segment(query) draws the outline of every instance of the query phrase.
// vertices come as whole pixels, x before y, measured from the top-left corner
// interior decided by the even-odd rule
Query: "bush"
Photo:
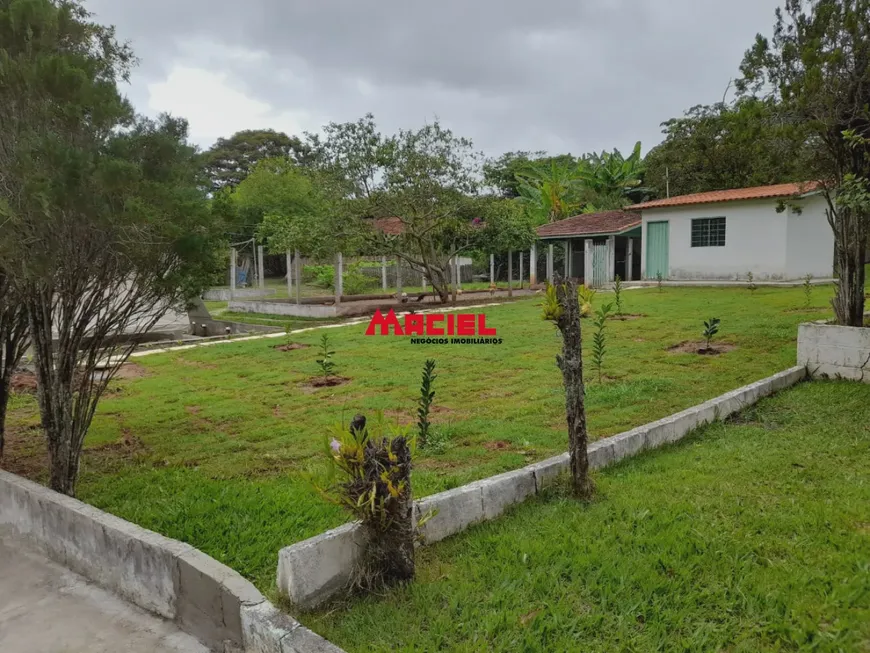
[[[347,428],[339,424],[328,447],[331,463],[331,487],[339,503],[361,522],[366,539],[365,554],[353,580],[353,586],[363,589],[376,589],[383,585],[412,579],[415,572],[413,506],[411,488],[411,443],[404,428],[390,427],[390,434],[385,434],[388,427],[380,413],[372,426],[367,425],[365,417],[358,414]]]

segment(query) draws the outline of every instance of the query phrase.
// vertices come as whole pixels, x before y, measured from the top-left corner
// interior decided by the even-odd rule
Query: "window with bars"
[[[725,246],[726,222],[726,217],[717,217],[715,218],[708,218],[692,219],[691,224],[691,247],[721,247]]]

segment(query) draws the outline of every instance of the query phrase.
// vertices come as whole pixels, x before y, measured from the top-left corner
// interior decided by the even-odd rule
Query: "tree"
[[[0,262],[26,312],[33,344],[40,412],[48,446],[51,488],[74,496],[83,441],[102,392],[135,347],[136,336],[147,330],[170,308],[198,294],[215,268],[214,226],[198,183],[195,149],[186,143],[187,123],[164,115],[158,121],[136,118],[118,90],[116,82],[127,77],[133,53],[116,42],[113,30],[91,22],[89,14],[75,1],[5,0],[0,7],[0,139],[4,174],[0,210]]]
[[[315,173],[301,168],[288,159],[266,159],[257,164],[253,171],[233,192],[232,199],[238,210],[260,224],[258,232],[273,253],[282,253],[294,250],[313,256],[322,256],[336,252],[348,234],[342,232],[342,223],[352,223],[334,219],[334,200],[330,197],[328,184],[319,183]]]
[[[543,318],[554,323],[559,330],[563,341],[562,353],[557,356],[557,364],[562,373],[564,382],[569,445],[570,466],[573,489],[576,496],[585,500],[590,499],[594,491],[594,485],[589,475],[588,446],[588,435],[585,408],[585,390],[583,374],[580,303],[578,293],[578,287],[575,281],[569,279],[563,280],[557,275],[554,284],[548,286],[543,306]]]
[[[580,176],[576,160],[567,161],[556,159],[536,162],[522,172],[517,173],[520,197],[537,223],[544,224],[558,221],[576,214],[581,206],[580,193]]]
[[[578,164],[577,178],[580,189],[581,200],[584,205],[584,212],[591,213],[606,210],[620,210],[628,204],[644,200],[650,192],[642,186],[645,168],[641,154],[641,143],[637,142],[631,154],[626,158],[617,148],[610,152],[604,152],[583,157]]]
[[[774,98],[743,97],[730,104],[700,105],[692,108],[682,117],[663,122],[664,141],[647,154],[645,182],[656,196],[661,197],[799,181],[805,181],[808,154],[805,139],[795,138],[793,126],[779,110]]]
[[[481,199],[481,207],[479,213],[483,216],[484,225],[477,238],[477,248],[491,254],[511,253],[515,251],[523,251],[527,249],[537,240],[536,223],[533,215],[527,211],[521,202],[515,199],[505,199],[493,197],[487,197]],[[509,294],[512,294],[512,281],[509,277],[508,282]]]
[[[361,215],[395,218],[401,223],[400,233],[387,234],[377,229],[369,229],[367,238],[369,246],[379,252],[401,258],[413,269],[425,275],[443,303],[449,300],[449,262],[460,254],[473,248],[480,229],[474,198],[478,191],[480,176],[480,155],[474,151],[471,141],[455,136],[436,121],[415,131],[403,131],[388,139],[367,138],[366,153],[359,159],[363,164],[349,167],[348,179],[356,179],[357,196],[365,201],[358,205]],[[366,125],[361,122],[362,134],[371,134],[373,123]]]
[[[225,187],[234,188],[242,182],[260,161],[271,158],[288,158],[298,164],[310,163],[311,153],[310,146],[297,137],[269,129],[240,131],[227,138],[221,138],[207,151],[202,156],[203,168],[211,191],[215,192]]]
[[[741,67],[743,77],[737,84],[742,95],[758,95],[776,100],[782,113],[795,125],[795,138],[809,141],[811,170],[822,185],[822,192],[828,204],[827,216],[835,236],[835,266],[840,278],[833,304],[838,324],[863,327],[865,271],[863,262],[870,231],[870,70],[870,0],[786,0],[785,8],[777,10],[772,41],[759,34],[753,47],[747,52]]]
[[[5,441],[5,419],[9,398],[12,376],[29,344],[27,325],[27,316],[20,301],[15,296],[9,279],[4,270],[0,267],[0,460],[3,456]]]

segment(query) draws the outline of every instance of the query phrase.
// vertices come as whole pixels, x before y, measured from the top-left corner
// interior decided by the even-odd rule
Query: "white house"
[[[795,280],[810,274],[817,278],[833,277],[834,236],[825,214],[826,204],[815,183],[788,184],[686,195],[648,202],[628,207],[633,212],[640,212],[642,225],[641,268],[644,279],[656,279],[659,274],[665,279],[680,280],[744,279],[750,270],[756,280]]]

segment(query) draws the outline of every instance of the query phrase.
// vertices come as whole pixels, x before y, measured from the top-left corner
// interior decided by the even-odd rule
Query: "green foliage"
[[[578,285],[578,296],[580,303],[580,317],[587,317],[592,311],[592,303],[597,293],[594,289],[588,287],[584,284]]]
[[[351,266],[343,275],[343,293],[346,295],[362,295],[376,288],[377,284],[377,280],[360,272],[359,267],[355,266]]]
[[[240,131],[227,138],[219,138],[215,144],[202,155],[202,163],[211,191],[216,192],[222,189],[231,189],[241,184],[260,162],[266,159],[276,159],[289,160],[298,164],[305,164],[311,157],[310,147],[297,137],[269,129]]]
[[[303,254],[313,256],[326,256],[338,251],[341,240],[335,229],[334,220],[335,199],[328,193],[328,188],[319,183],[314,172],[301,168],[288,159],[264,159],[258,163],[233,192],[232,197],[240,216],[246,224],[259,225],[256,231],[259,238],[265,241],[270,251],[276,253],[298,250]]]
[[[610,210],[620,210],[628,204],[646,199],[649,194],[649,190],[642,186],[645,173],[645,164],[641,155],[641,143],[637,142],[630,155],[626,157],[618,150],[589,155],[580,160],[578,168],[578,177],[581,189],[581,199],[585,206],[583,212],[588,213]]]
[[[558,322],[564,313],[563,308],[558,300],[556,286],[548,282],[545,294],[542,304],[542,319],[553,322]]]
[[[320,369],[322,376],[326,379],[332,376],[336,373],[337,367],[335,363],[332,359],[335,353],[331,348],[329,334],[324,332],[320,339],[320,344],[319,357],[316,362]]]
[[[593,335],[592,354],[592,359],[593,365],[597,373],[599,384],[602,380],[602,372],[604,360],[606,352],[606,336],[605,332],[608,318],[613,307],[612,303],[601,306],[596,312],[593,326],[595,330]]]
[[[664,277],[661,271],[658,271],[656,274],[657,287],[659,292],[663,292],[663,283]]]
[[[703,336],[705,340],[705,349],[709,351],[711,347],[711,342],[714,336],[718,334],[721,321],[719,318],[712,318],[704,322],[704,327]]]
[[[746,97],[729,104],[702,105],[693,107],[682,117],[669,120],[663,124],[665,140],[648,153],[645,160],[647,171],[645,180],[658,197],[672,196],[805,180],[807,159],[810,155],[807,142],[794,136],[793,121],[780,114],[777,100]]]
[[[429,442],[430,426],[429,415],[435,394],[433,387],[434,382],[437,377],[435,373],[436,361],[429,359],[424,364],[418,402],[417,415],[418,419],[417,424],[418,429],[417,442],[421,448],[425,448]]]
[[[813,274],[808,274],[804,277],[802,286],[804,295],[804,304],[805,308],[809,308],[811,306],[812,298],[812,284]]]
[[[747,283],[748,281],[747,289],[754,293],[758,289],[754,281],[754,276],[751,270],[747,274]]]
[[[620,317],[623,313],[622,295],[621,294],[623,289],[622,280],[620,276],[616,275],[614,282],[614,289],[616,309],[616,315]]]

